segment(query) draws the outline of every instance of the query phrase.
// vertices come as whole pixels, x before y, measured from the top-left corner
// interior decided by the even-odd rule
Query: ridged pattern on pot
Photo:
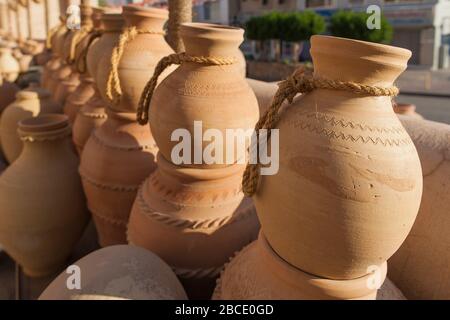
[[[415,119],[408,116],[398,116],[411,137],[417,149],[422,166],[424,182],[423,194],[421,204],[417,218],[410,233],[400,248],[389,260],[389,275],[409,299],[450,299],[450,280],[448,273],[450,262],[450,253],[448,245],[450,241],[450,222],[449,218],[450,198],[450,125],[431,121]]]
[[[399,247],[411,229],[419,207],[422,190],[422,179],[420,163],[414,145],[393,111],[390,97],[376,97],[335,90],[317,89],[294,100],[280,115],[280,119],[276,127],[279,131],[279,170],[277,174],[262,176],[257,192],[253,198],[264,233],[273,249],[285,260],[303,271],[330,279],[353,279],[366,275],[369,266],[378,265],[387,260]],[[320,77],[391,88],[393,82],[405,68],[410,52],[404,49],[352,40],[322,36],[312,37],[312,53],[315,73]]]
[[[95,130],[84,147],[79,171],[82,177],[83,185],[88,201],[88,206],[92,213],[99,235],[100,245],[105,246],[115,244],[126,243],[126,226],[131,207],[136,196],[137,189],[142,180],[155,169],[154,154],[156,153],[156,149],[143,147],[155,145],[151,136],[146,128],[140,126],[130,118],[122,118],[114,116],[108,118],[101,127]]]

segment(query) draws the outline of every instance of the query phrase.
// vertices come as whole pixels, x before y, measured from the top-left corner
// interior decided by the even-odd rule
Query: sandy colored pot
[[[237,254],[226,266],[218,282],[212,299],[221,300],[332,300],[338,299],[352,300],[356,299],[379,300],[404,300],[405,298],[398,288],[386,277],[386,261],[373,273],[357,279],[345,280],[333,280],[321,278],[304,272],[290,265],[276,254],[270,246],[262,233],[260,233],[258,240],[250,244]],[[382,284],[381,289],[377,289]]]
[[[423,116],[416,112],[416,106],[412,104],[406,103],[399,103],[393,100],[393,109],[396,114],[400,114],[412,117],[419,119],[423,119]]]
[[[14,162],[19,156],[22,151],[23,144],[17,132],[18,126],[18,122],[29,117],[35,117],[40,114],[51,113],[57,113],[61,112],[61,106],[52,100],[48,91],[42,88],[38,88],[36,84],[32,84],[30,87],[17,93],[16,100],[5,109],[0,120],[0,140],[1,138],[3,152],[6,159],[10,163]]]
[[[424,187],[419,213],[411,231],[399,250],[389,259],[389,275],[409,299],[450,299],[450,280],[449,276],[450,256],[449,244],[450,240],[450,222],[449,218],[450,198],[450,126],[442,123],[412,118],[408,116],[400,115],[399,118],[411,137],[417,149],[422,166]]]
[[[51,91],[54,90],[55,84],[53,78],[54,73],[61,67],[62,63],[62,48],[64,40],[67,35],[68,31],[66,28],[61,28],[51,37],[51,43],[52,57],[50,61],[46,65],[43,71],[41,79],[41,86]]]
[[[279,170],[277,174],[261,178],[257,192],[253,197],[264,234],[271,246],[285,261],[306,272],[330,279],[353,279],[365,276],[372,265],[381,265],[398,249],[410,231],[418,211],[422,192],[422,176],[420,162],[414,145],[392,109],[391,98],[387,96],[373,97],[345,91],[317,89],[308,94],[304,94],[286,109],[276,127],[279,131]],[[311,54],[313,59],[315,76],[330,79],[389,87],[405,69],[411,52],[405,49],[378,44],[326,36],[312,36]]]
[[[32,55],[28,54],[24,54],[20,52],[20,49],[14,56],[18,62],[19,64],[20,72],[24,73],[29,70],[30,66],[32,65],[33,57]]]
[[[108,105],[113,111],[122,112],[135,112],[137,108],[141,94],[146,84],[152,75],[154,69],[161,58],[173,53],[173,51],[164,39],[163,28],[168,18],[168,11],[164,9],[140,7],[134,6],[124,6],[122,15],[125,21],[125,27],[136,27],[137,30],[147,30],[153,33],[145,33],[139,34],[132,40],[126,43],[123,54],[118,65],[118,72],[122,94],[119,103],[111,103]],[[106,90],[108,79],[111,69],[111,55],[112,47],[109,51],[105,51],[98,65],[96,79],[99,90],[104,101],[109,102]],[[165,70],[161,78],[162,79],[176,68],[172,67]]]
[[[91,134],[83,150],[81,157],[80,172],[89,207],[94,219],[99,236],[99,242],[101,246],[127,243],[126,238],[126,228],[131,208],[139,186],[142,182],[156,167],[155,159],[156,147],[152,137],[147,127],[137,124],[135,114],[120,114],[109,112],[106,122]]]
[[[69,123],[73,124],[80,108],[86,105],[86,104],[93,96],[95,91],[93,85],[93,79],[87,75],[80,75],[81,81],[80,85],[76,87],[75,91],[68,96],[65,103],[64,108],[64,112],[69,118]]]
[[[88,212],[85,206],[85,200],[77,171],[78,159],[73,150],[69,136],[70,129],[66,115],[49,114],[23,120],[19,124],[19,133],[24,142],[24,149],[19,158],[2,173],[0,180],[0,242],[8,254],[22,267],[25,274],[34,277],[44,276],[60,270],[66,262],[75,244],[80,237],[88,221]]]
[[[0,74],[4,80],[11,82],[14,82],[17,78],[19,74],[20,70],[20,66],[18,61],[13,57],[11,48],[3,47],[1,48],[0,49]]]
[[[106,121],[107,115],[105,111],[104,103],[97,92],[85,105],[80,108],[76,116],[75,121],[73,125],[73,141],[75,145],[79,155],[81,155],[84,147],[86,143],[92,132],[98,128]]]
[[[252,129],[258,118],[258,108],[255,96],[234,65],[222,66],[203,65],[195,63],[183,63],[156,87],[150,109],[150,126],[156,142],[162,149],[157,158],[158,167],[156,172],[145,181],[139,191],[130,216],[128,231],[129,242],[146,248],[156,253],[169,263],[184,284],[190,298],[208,298],[212,292],[214,281],[223,265],[233,253],[256,238],[259,227],[251,200],[245,197],[241,191],[241,181],[244,164],[236,164],[237,156],[233,158],[231,164],[207,163],[175,165],[171,157],[172,148],[176,143],[171,142],[171,132],[180,128],[193,132],[194,121],[202,121],[204,128],[214,128],[225,134],[226,129]],[[187,54],[195,56],[232,56],[242,41],[243,29],[193,23],[184,25],[181,30]],[[193,150],[203,151],[207,144],[194,146]],[[216,148],[225,149],[224,145],[220,144]],[[160,239],[167,239],[163,244]]]
[[[0,115],[7,106],[12,103],[15,99],[16,93],[20,90],[18,86],[16,84],[2,79],[1,75],[0,78]]]
[[[68,96],[75,92],[80,84],[80,76],[78,73],[71,71],[69,75],[65,78],[66,70],[63,66],[64,69],[60,69],[60,72],[58,78],[58,84],[54,93],[53,98],[58,104],[65,105],[66,100]]]
[[[44,291],[38,300],[126,300],[130,299],[143,300],[186,300],[187,298],[182,286],[167,264],[154,254],[141,248],[124,245],[116,245],[93,252],[74,263],[81,271],[81,289],[68,290],[66,283],[70,275],[65,272],[61,273]]]

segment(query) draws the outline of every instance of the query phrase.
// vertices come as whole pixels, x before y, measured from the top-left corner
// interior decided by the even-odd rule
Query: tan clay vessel
[[[209,164],[205,163],[176,165],[172,162],[171,151],[175,143],[171,141],[171,133],[176,129],[181,128],[193,133],[194,121],[203,121],[203,127],[216,129],[225,134],[225,129],[252,129],[258,118],[258,107],[256,99],[247,83],[239,74],[235,65],[207,65],[185,62],[161,82],[154,93],[150,108],[150,128],[161,151],[158,155],[158,170],[144,182],[139,191],[131,213],[128,229],[129,242],[150,249],[168,262],[184,284],[190,298],[208,298],[211,294],[215,279],[223,265],[234,252],[255,239],[259,227],[251,200],[243,196],[240,185],[244,164],[236,164],[237,156],[232,157],[230,164]],[[193,56],[233,56],[243,39],[243,30],[236,28],[192,23],[183,25],[181,31],[187,54]],[[194,146],[194,150],[203,152],[207,144]],[[224,145],[220,144],[216,148],[224,150]]]
[[[127,299],[146,300],[187,300],[186,295],[182,286],[167,264],[154,254],[148,251],[138,247],[123,245],[116,245],[93,252],[74,263],[81,272],[81,288],[69,290],[66,284],[70,275],[64,271],[44,290],[38,300],[123,300]]]
[[[345,280],[334,280],[321,278],[304,272],[290,265],[277,255],[270,246],[262,233],[260,233],[258,240],[250,244],[237,254],[228,264],[218,280],[213,299],[222,300],[330,300],[340,299],[351,300],[357,299],[378,300],[405,300],[403,294],[386,278],[386,262],[379,266],[376,272],[357,279]]]
[[[24,142],[24,149],[19,158],[3,172],[0,178],[0,242],[11,257],[22,267],[25,274],[34,277],[45,276],[61,269],[83,231],[88,221],[88,215],[79,177],[77,172],[78,160],[71,145],[68,121],[65,115],[49,114],[23,120],[19,123],[19,133]]]
[[[412,139],[417,149],[422,166],[424,186],[422,200],[417,218],[410,233],[400,248],[389,260],[389,275],[409,299],[450,299],[450,280],[449,276],[450,256],[449,244],[450,240],[450,222],[449,218],[450,198],[450,126],[442,123],[412,118],[408,116],[399,115],[400,120]]]
[[[46,65],[43,71],[41,79],[41,86],[51,91],[52,92],[55,88],[56,84],[53,80],[53,76],[56,71],[61,67],[62,63],[62,48],[64,40],[68,33],[68,29],[64,27],[60,27],[57,31],[51,38],[51,43],[52,57],[50,61]]]
[[[126,238],[126,227],[131,208],[139,186],[145,177],[155,170],[156,165],[154,155],[156,151],[156,146],[147,127],[141,126],[136,122],[136,115],[128,113],[121,114],[109,112],[107,121],[91,134],[83,150],[79,171],[81,175],[90,211],[93,216],[99,236],[99,242],[101,246],[127,243]]]
[[[93,79],[89,76],[85,74],[80,76],[80,80],[81,80],[80,84],[76,87],[75,91],[68,96],[65,103],[64,108],[64,112],[69,118],[69,123],[73,124],[77,115],[77,114],[81,107],[85,106],[88,101],[93,97],[95,91],[93,85]]]
[[[381,265],[399,248],[411,229],[418,211],[422,192],[422,175],[419,159],[414,145],[392,109],[391,98],[387,96],[375,97],[346,91],[318,89],[299,98],[283,112],[276,127],[279,131],[279,170],[277,174],[262,177],[257,192],[253,198],[264,233],[273,250],[290,264],[306,272],[329,279],[353,279],[365,276],[372,265]],[[354,40],[324,36],[313,36],[311,51],[314,67],[315,76],[333,80],[350,81],[367,85],[389,87],[406,67],[411,52],[405,49]]]
[[[10,82],[14,82],[17,78],[19,74],[20,70],[20,66],[18,61],[13,57],[11,48],[3,47],[1,48],[0,49],[0,76],[5,80]]]
[[[10,164],[18,158],[23,148],[23,144],[17,132],[18,122],[29,117],[35,117],[40,114],[51,113],[61,113],[61,106],[53,102],[48,91],[42,88],[39,88],[35,83],[28,87],[28,88],[17,93],[16,100],[5,109],[0,120],[0,137],[2,144],[2,148],[6,159]]]
[[[132,40],[127,42],[124,47],[124,52],[118,64],[118,73],[122,94],[118,102],[109,104],[111,110],[119,112],[135,112],[137,108],[141,94],[145,85],[151,76],[156,65],[160,59],[174,52],[167,43],[164,38],[163,27],[168,18],[168,11],[164,9],[139,7],[138,6],[124,6],[122,15],[127,28],[134,27],[141,32],[145,31],[150,33],[140,33]],[[111,68],[111,51],[104,49],[104,53],[98,64],[96,79],[99,90],[104,101],[110,101],[106,93],[106,89]],[[165,71],[161,78],[162,79],[170,73],[174,68],[170,68]]]
[[[416,106],[412,104],[404,103],[398,103],[400,102],[393,101],[393,109],[396,114],[400,114],[412,117],[419,119],[423,119],[423,116],[416,112]]]

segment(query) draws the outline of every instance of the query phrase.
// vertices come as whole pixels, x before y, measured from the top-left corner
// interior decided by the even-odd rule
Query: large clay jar
[[[51,60],[47,63],[41,78],[41,85],[45,88],[49,90],[50,92],[54,92],[57,84],[54,79],[55,74],[61,67],[63,62],[62,58],[63,54],[63,49],[64,41],[68,33],[68,29],[64,27],[60,27],[55,34],[51,39],[51,46],[53,55]]]
[[[223,265],[233,253],[256,238],[259,226],[251,200],[243,196],[240,183],[242,178],[243,164],[238,164],[238,156],[231,157],[229,163],[220,158],[216,163],[209,164],[202,160],[197,163],[176,165],[172,162],[171,151],[176,143],[171,142],[171,134],[177,129],[190,133],[188,140],[194,147],[192,153],[203,153],[208,144],[198,145],[194,142],[194,121],[202,121],[203,127],[216,129],[226,137],[225,129],[252,129],[258,118],[258,106],[255,96],[243,77],[239,74],[235,65],[219,66],[185,62],[160,83],[153,95],[150,108],[150,127],[160,151],[158,155],[158,169],[141,185],[131,213],[128,229],[129,242],[150,249],[168,262],[180,278],[191,298],[208,298],[212,292],[214,281]],[[187,54],[193,56],[233,57],[243,38],[243,29],[194,23],[182,25],[181,31]],[[221,142],[216,148],[225,149]]]
[[[18,86],[15,84],[11,82],[4,80],[0,75],[0,115],[7,106],[12,103],[15,99],[16,93],[20,90]]]
[[[69,123],[73,124],[77,115],[77,114],[81,107],[85,106],[88,101],[94,96],[95,91],[93,85],[94,83],[92,78],[88,74],[80,75],[80,80],[81,80],[80,84],[76,87],[75,91],[68,96],[64,105],[64,112],[69,118]]]
[[[106,122],[92,133],[85,146],[81,155],[80,172],[90,211],[92,215],[98,232],[100,246],[105,246],[126,243],[126,228],[131,207],[135,198],[139,185],[156,167],[155,161],[156,147],[152,137],[147,127],[141,126],[136,122],[136,115],[132,113],[120,113],[109,112]]]
[[[338,299],[343,300],[365,299],[370,300],[404,300],[405,298],[401,292],[386,276],[387,266],[385,261],[375,272],[359,278],[344,281],[338,280],[325,279],[304,272],[287,263],[275,253],[266,240],[264,234],[260,233],[258,240],[247,246],[230,261],[222,272],[213,295],[213,299],[222,300],[330,300]]]
[[[17,78],[19,74],[20,70],[20,66],[17,60],[13,57],[11,48],[3,47],[1,48],[0,49],[0,76],[5,80],[10,82],[14,82]]]
[[[450,263],[450,221],[449,217],[450,199],[450,126],[442,123],[412,118],[408,116],[398,116],[411,137],[417,149],[422,166],[424,186],[422,200],[417,218],[410,233],[400,248],[389,260],[389,275],[409,299],[450,299],[450,279],[449,275]]]
[[[133,40],[126,42],[124,52],[120,59],[118,66],[118,72],[122,94],[118,103],[110,103],[109,106],[113,111],[122,112],[135,112],[138,105],[141,93],[160,59],[174,52],[164,39],[163,31],[163,27],[168,18],[168,11],[164,9],[139,7],[135,6],[124,6],[122,15],[125,20],[126,27],[134,27],[139,31],[147,31],[151,33],[139,33]],[[96,81],[101,95],[104,101],[109,101],[106,91],[108,79],[111,69],[111,51],[104,50],[104,53],[98,65],[96,77]],[[170,68],[165,70],[161,78],[162,79],[170,73],[174,68]]]
[[[187,298],[182,286],[168,265],[153,253],[138,247],[123,245],[116,245],[93,252],[74,263],[81,272],[81,288],[67,288],[67,281],[70,274],[63,272],[46,288],[39,298],[41,300],[123,300],[127,299],[146,300],[186,300]]]
[[[329,279],[353,279],[365,276],[371,267],[381,265],[399,248],[411,229],[418,211],[422,192],[422,178],[420,162],[414,145],[392,109],[391,98],[387,96],[376,97],[346,91],[317,89],[300,97],[283,112],[276,127],[279,131],[279,170],[277,174],[262,176],[257,192],[253,197],[264,234],[274,251],[290,264],[305,272]],[[412,53],[408,50],[379,44],[326,36],[313,36],[311,40],[311,53],[314,65],[314,76],[333,80],[348,81],[374,86],[390,87],[405,68]]]
[[[24,143],[24,149],[19,158],[3,172],[0,178],[0,242],[8,254],[21,266],[26,275],[39,277],[61,270],[72,250],[74,245],[80,237],[88,221],[89,216],[86,207],[79,176],[77,172],[78,160],[74,152],[69,138],[70,129],[66,115],[49,114],[23,120],[19,124],[19,133]]]
[[[3,153],[7,161],[11,163],[18,158],[23,148],[23,144],[17,132],[18,122],[29,117],[35,117],[40,114],[49,113],[57,113],[61,112],[61,106],[52,101],[49,91],[39,87],[35,84],[31,84],[28,88],[17,93],[16,100],[5,109],[0,120],[0,137],[2,144]]]

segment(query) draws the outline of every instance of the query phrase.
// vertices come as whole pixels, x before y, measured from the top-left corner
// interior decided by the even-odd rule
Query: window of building
[[[333,4],[333,0],[306,0],[306,7],[309,8],[326,7],[332,6]]]

